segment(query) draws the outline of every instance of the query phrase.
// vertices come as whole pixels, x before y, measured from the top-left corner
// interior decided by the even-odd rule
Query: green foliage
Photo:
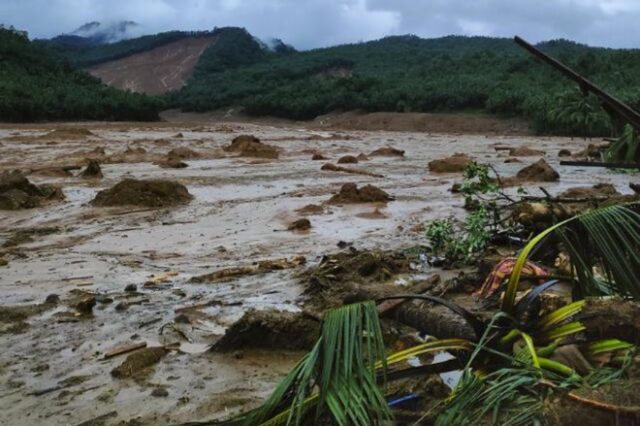
[[[483,208],[479,208],[469,214],[466,221],[462,229],[457,229],[451,219],[438,219],[431,222],[426,229],[425,234],[431,245],[436,256],[442,256],[450,263],[461,261],[467,263],[471,263],[478,259],[485,250],[490,239],[490,234],[488,230],[489,220],[489,216],[487,210]]]
[[[563,221],[548,228],[533,238],[529,242],[521,251],[511,274],[502,304],[502,310],[511,314],[514,306],[517,289],[519,285],[522,268],[533,251],[553,234],[558,235],[568,250],[577,285],[573,290],[578,296],[618,294],[640,299],[640,287],[637,278],[640,274],[640,215],[638,211],[640,204],[636,203],[617,205],[591,210]]]
[[[25,37],[12,31],[0,29],[0,121],[72,120],[82,119],[97,120],[156,120],[163,103],[159,99],[117,90],[104,85],[97,79],[83,72],[75,70],[65,60],[48,50],[33,44]]]
[[[611,144],[603,154],[603,160],[607,162],[630,163],[640,163],[640,138],[634,128],[630,125],[626,125],[623,130],[622,134],[616,141]]]
[[[222,67],[203,67],[207,72],[197,73],[183,90],[172,99],[173,104],[187,110],[200,111],[231,106],[243,106],[251,114],[261,115],[265,114],[298,119],[307,119],[338,110],[438,112],[480,110],[496,114],[529,118],[537,132],[573,135],[610,135],[602,113],[590,110],[594,106],[590,98],[585,105],[578,104],[581,115],[575,115],[576,120],[567,122],[556,106],[564,108],[569,99],[562,95],[574,87],[574,83],[529,56],[508,39],[454,36],[435,39],[423,39],[413,36],[394,36],[371,42],[352,44],[282,55],[267,55],[254,62],[229,69]],[[640,51],[593,48],[561,40],[540,44],[541,49],[563,61],[631,105],[640,107]],[[556,108],[559,114],[549,114]]]
[[[610,118],[601,107],[598,98],[591,94],[586,96],[576,89],[562,93],[557,97],[555,105],[549,112],[550,121],[555,122],[559,125],[564,127],[566,133],[585,137],[595,134],[606,134],[611,132],[612,126]]]

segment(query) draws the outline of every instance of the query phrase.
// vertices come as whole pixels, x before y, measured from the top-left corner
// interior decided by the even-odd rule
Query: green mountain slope
[[[107,120],[153,120],[158,118],[158,113],[163,104],[162,100],[121,91],[105,86],[98,80],[81,71],[77,71],[64,59],[49,50],[30,42],[25,36],[10,30],[0,29],[0,121],[71,120],[84,119]]]
[[[345,45],[277,56],[269,54],[255,62],[230,69],[201,66],[182,91],[171,98],[173,104],[191,111],[201,111],[230,106],[244,106],[249,114],[279,116],[298,119],[307,119],[336,110],[395,111],[419,111],[423,112],[477,110],[500,114],[523,116],[531,119],[536,129],[541,132],[574,133],[578,124],[549,113],[568,98],[565,92],[573,90],[575,85],[553,70],[539,63],[522,51],[509,39],[452,36],[435,39],[423,39],[413,36],[396,36],[365,43]],[[640,51],[593,48],[562,40],[541,43],[542,48],[636,107],[640,107]],[[609,132],[607,117],[602,118],[589,133],[600,134]]]

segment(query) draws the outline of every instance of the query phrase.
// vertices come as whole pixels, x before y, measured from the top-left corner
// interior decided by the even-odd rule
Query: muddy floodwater
[[[452,184],[461,180],[460,174],[430,174],[426,163],[459,152],[494,165],[502,176],[511,176],[540,157],[519,157],[520,162],[505,162],[506,152],[495,147],[529,147],[544,151],[547,162],[561,174],[560,182],[544,185],[554,195],[569,187],[612,182],[620,192],[628,193],[629,176],[600,169],[559,166],[558,150],[579,151],[590,142],[579,139],[413,133],[408,132],[316,130],[293,126],[233,123],[87,124],[64,125],[86,129],[92,133],[50,132],[60,125],[0,127],[0,171],[21,169],[32,183],[60,185],[66,200],[31,209],[0,212],[0,250],[7,265],[0,267],[0,306],[41,305],[49,295],[58,295],[60,302],[39,310],[20,324],[0,322],[0,425],[74,425],[98,418],[99,424],[147,424],[172,423],[219,418],[257,405],[302,354],[278,351],[215,353],[207,351],[246,310],[271,308],[299,311],[303,291],[297,274],[318,262],[324,254],[336,252],[341,241],[363,248],[397,249],[425,243],[421,225],[436,217],[464,216],[462,196],[450,193]],[[124,178],[175,180],[185,185],[194,198],[188,205],[161,209],[138,207],[94,207],[90,203],[98,191],[115,185]],[[115,378],[111,373],[128,355],[104,357],[114,347],[136,343],[172,348],[144,379]],[[242,276],[222,282],[193,284],[189,279],[225,268],[249,266],[258,261],[287,258],[305,256],[306,266]],[[376,185],[396,199],[386,204],[328,205],[327,200],[347,182]],[[223,150],[239,134],[251,134],[280,151],[278,159],[241,157]],[[342,156],[365,154],[369,158],[346,166],[383,177],[321,170],[321,166]],[[185,146],[196,152],[185,159],[186,169],[160,167],[169,150]],[[102,167],[103,179],[79,178],[77,165],[84,165],[87,158],[97,158]],[[69,302],[85,295],[96,296],[92,316],[76,315]],[[370,156],[372,151],[390,145],[405,152],[404,157]],[[290,222],[307,216],[312,228],[304,231],[287,231]],[[296,211],[310,204],[322,206],[313,214],[304,215]],[[525,186],[532,194],[541,195],[535,184]],[[328,160],[312,161],[313,153],[321,153]],[[398,287],[412,278],[398,279]]]

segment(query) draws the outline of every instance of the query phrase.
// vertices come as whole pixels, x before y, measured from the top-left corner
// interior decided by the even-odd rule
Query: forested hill
[[[10,30],[0,28],[0,121],[74,120],[80,119],[103,120],[153,120],[158,118],[158,113],[163,105],[163,100],[121,91],[105,86],[97,79],[84,72],[74,69],[66,60],[52,51],[30,42],[24,34]]]
[[[249,114],[272,115],[298,119],[307,119],[337,110],[392,111],[484,111],[492,113],[527,117],[539,132],[605,134],[609,132],[608,118],[601,111],[594,99],[582,99],[572,83],[553,70],[527,55],[509,39],[453,36],[435,39],[423,39],[413,36],[394,36],[375,41],[280,55],[267,55],[249,64],[232,67],[200,66],[185,88],[172,96],[171,103],[186,110],[201,111],[230,106],[243,106]],[[624,100],[640,109],[640,51],[593,48],[567,41],[560,40],[542,43],[540,47]],[[230,45],[237,57],[244,57],[244,47]]]

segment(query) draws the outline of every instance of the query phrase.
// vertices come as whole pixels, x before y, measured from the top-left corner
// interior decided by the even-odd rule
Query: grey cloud
[[[118,20],[133,20],[142,24],[142,30],[149,33],[174,29],[193,30],[211,29],[216,26],[242,26],[261,38],[277,37],[301,49],[374,39],[388,35],[413,33],[426,38],[454,34],[500,36],[509,37],[517,33],[534,41],[558,38],[566,38],[593,45],[616,47],[640,47],[640,33],[633,30],[640,19],[640,3],[636,0],[328,0],[0,0],[0,22],[28,30],[33,37],[48,37],[72,30],[88,21],[112,22]]]

